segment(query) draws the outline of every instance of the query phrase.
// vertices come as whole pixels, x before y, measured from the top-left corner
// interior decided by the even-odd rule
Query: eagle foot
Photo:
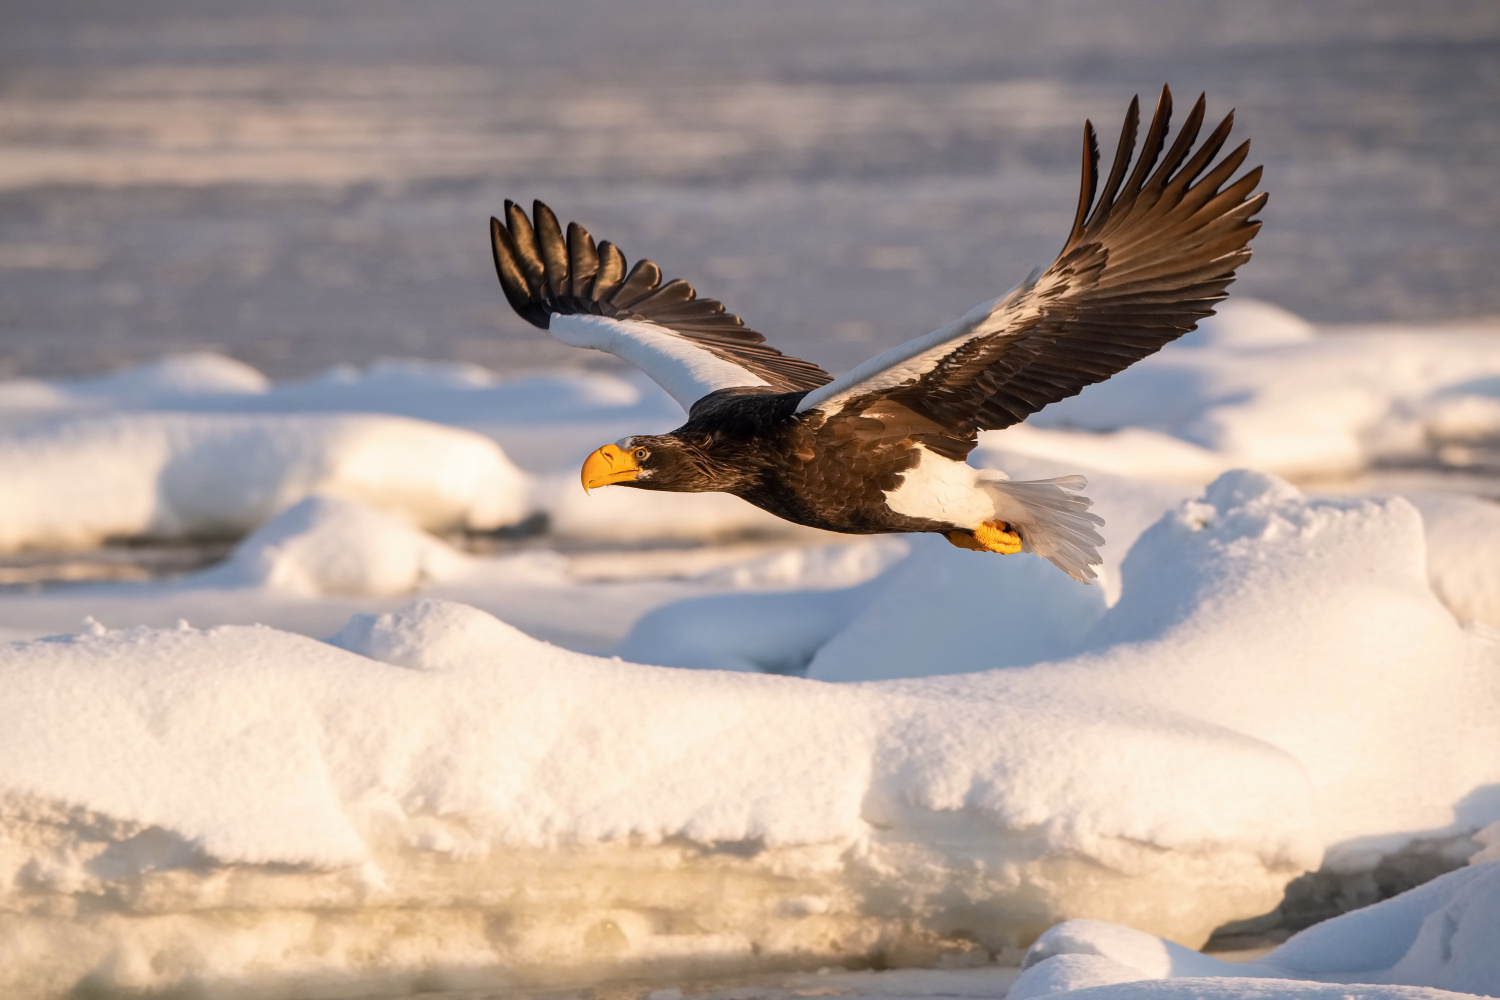
[[[1022,541],[1019,535],[1010,529],[1008,524],[1002,521],[993,521],[983,523],[972,531],[958,530],[946,532],[945,536],[950,543],[958,547],[974,551],[984,551],[1005,554],[1013,554],[1022,550]]]

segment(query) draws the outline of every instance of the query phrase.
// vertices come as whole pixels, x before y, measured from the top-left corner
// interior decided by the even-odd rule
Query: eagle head
[[[696,444],[674,435],[643,435],[629,437],[595,450],[583,463],[581,479],[585,491],[608,485],[624,485],[637,488],[678,492],[705,492],[724,489],[711,472],[712,464]]]

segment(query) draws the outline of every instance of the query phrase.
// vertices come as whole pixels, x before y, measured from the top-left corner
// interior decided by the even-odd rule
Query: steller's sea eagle
[[[684,280],[663,283],[658,265],[644,258],[628,270],[622,251],[571,222],[564,233],[551,209],[536,201],[531,218],[507,200],[504,221],[491,219],[494,261],[504,293],[519,315],[567,344],[608,351],[638,366],[688,410],[688,421],[669,434],[631,436],[593,451],[581,469],[584,489],[607,485],[680,492],[728,492],[791,522],[844,533],[937,532],[963,548],[1002,553],[1033,550],[1079,581],[1093,580],[1102,542],[1081,475],[1023,483],[964,463],[981,430],[1005,428],[1091,384],[1104,380],[1194,328],[1223,297],[1261,224],[1252,218],[1266,203],[1259,166],[1230,181],[1248,155],[1248,140],[1216,162],[1233,124],[1231,112],[1194,151],[1206,107],[1201,95],[1164,157],[1172,100],[1164,87],[1139,156],[1132,161],[1139,120],[1139,99],[1132,99],[1109,174],[1098,192],[1098,146],[1092,123],[1085,122],[1081,189],[1073,225],[1058,259],[1013,290],[940,329],[870,359],[836,379],[810,362],[784,356],[714,299],[699,298]]]

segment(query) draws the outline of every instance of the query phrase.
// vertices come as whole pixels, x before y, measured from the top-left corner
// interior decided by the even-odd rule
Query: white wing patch
[[[980,304],[963,317],[933,332],[898,346],[867,360],[833,381],[810,392],[800,403],[797,412],[816,409],[830,416],[839,412],[850,399],[908,383],[933,370],[941,360],[970,340],[988,336],[1024,318],[1026,314],[1039,312],[1043,296],[1030,294],[1036,290],[1037,270],[1027,280],[1001,298]]]
[[[618,320],[600,316],[553,313],[550,320],[550,331],[556,339],[571,346],[595,349],[611,353],[635,365],[666,391],[686,410],[704,396],[723,388],[769,386],[768,382],[749,370],[657,324],[631,320]]]

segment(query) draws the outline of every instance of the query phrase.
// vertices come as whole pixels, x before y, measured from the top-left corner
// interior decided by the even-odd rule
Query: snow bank
[[[1120,512],[1118,537],[1129,553],[1104,574],[1118,581],[1119,599],[1107,607],[1105,588],[1075,586],[1030,558],[992,559],[918,539],[911,557],[868,585],[845,592],[802,591],[781,595],[731,595],[661,608],[641,622],[622,648],[638,659],[683,665],[794,664],[808,659],[807,676],[825,680],[865,680],[1035,666],[1003,676],[1049,678],[1105,698],[1144,701],[1248,735],[1287,752],[1305,768],[1319,812],[1317,839],[1332,852],[1328,863],[1360,872],[1425,830],[1437,834],[1475,829],[1493,818],[1473,791],[1500,778],[1497,653],[1493,638],[1466,631],[1434,596],[1429,576],[1476,603],[1488,592],[1463,574],[1487,581],[1500,533],[1474,526],[1496,512],[1476,501],[1427,500],[1430,518],[1463,554],[1428,560],[1419,512],[1403,499],[1309,499],[1283,482],[1252,472],[1222,476],[1200,499],[1181,503],[1131,543],[1130,534],[1164,499],[1157,488],[1131,493],[1129,483],[1104,477],[1097,484],[1101,502]]]
[[[1121,600],[1099,620],[1084,644],[1093,651],[1061,667],[1090,677],[1094,691],[1148,692],[1149,701],[1246,733],[1293,754],[1305,767],[1318,801],[1320,833],[1329,847],[1388,832],[1447,829],[1457,819],[1453,809],[1472,791],[1496,780],[1498,763],[1488,750],[1500,737],[1494,706],[1500,703],[1494,643],[1464,632],[1430,592],[1418,512],[1403,499],[1307,500],[1286,484],[1253,472],[1229,474],[1143,534],[1124,561]]]
[[[76,988],[244,988],[305,997],[370,984],[458,984],[502,971],[516,982],[626,970],[650,960],[740,965],[898,953],[913,961],[1017,945],[1064,913],[1087,912],[1189,936],[1273,902],[1285,880],[1317,859],[1301,768],[1277,750],[1210,724],[999,673],[977,676],[969,689],[832,685],[765,676],[644,667],[560,651],[464,606],[425,601],[399,615],[357,618],[329,645],[261,627],[93,632],[0,648],[0,746],[3,989],[9,996],[54,995]],[[1203,891],[1161,908],[1171,886]]]
[[[1089,492],[1108,524],[1098,586],[1078,585],[1034,557],[999,558],[961,550],[934,536],[910,536],[904,544],[911,558],[897,561],[878,579],[844,591],[828,590],[829,584],[789,577],[785,586],[806,588],[778,594],[726,594],[663,605],[639,620],[618,651],[631,660],[672,666],[802,673],[819,680],[841,681],[923,676],[1028,664],[1070,655],[1107,606],[1119,599],[1121,561],[1142,530],[1193,492],[1185,488],[1090,472]],[[1078,470],[1052,461],[984,451],[976,459],[992,468],[1004,466],[1023,479],[1050,477]]]
[[[236,399],[264,395],[272,389],[269,380],[254,368],[224,356],[205,352],[193,352],[166,357],[95,378],[45,380],[17,379],[0,381],[0,423],[14,423],[30,417],[53,415],[57,412],[141,408],[165,409],[201,403],[208,399]]]
[[[1124,923],[1192,945],[1223,923],[1272,910],[1289,880],[1323,859],[1352,871],[1418,835],[1480,827],[1499,818],[1485,789],[1500,783],[1500,658],[1494,641],[1464,629],[1430,592],[1419,512],[1403,499],[1309,499],[1273,477],[1239,471],[1147,526],[1114,570],[1120,597],[1107,607],[1103,588],[1076,587],[1086,619],[1048,660],[990,670],[1012,653],[985,633],[1073,627],[1043,620],[1020,575],[1005,605],[989,567],[1028,564],[933,548],[880,573],[901,549],[857,546],[733,567],[747,587],[801,580],[823,589],[732,597],[678,648],[724,649],[723,666],[776,667],[776,651],[857,648],[879,663],[920,656],[923,671],[955,665],[978,672],[858,684],[647,666],[562,651],[464,605],[422,600],[397,615],[357,615],[330,644],[266,628],[103,630],[0,647],[0,805],[0,976],[0,993],[38,996],[93,989],[192,989],[306,997],[342,992],[549,981],[653,969],[761,968],[777,961],[985,959],[1070,916]],[[479,564],[390,517],[339,499],[311,498],[249,538],[219,574],[221,585],[389,594],[422,578],[480,580]],[[1103,479],[1098,493],[1139,524],[1166,498]],[[743,611],[750,598],[779,604],[769,620],[804,624],[770,640]],[[984,595],[952,614],[932,580],[945,572],[952,587]]]
[[[589,451],[629,433],[663,431],[681,423],[681,408],[653,385],[598,373],[561,373],[502,380],[475,366],[412,361],[380,362],[363,371],[338,368],[319,377],[273,385],[252,368],[219,355],[178,355],[96,379],[0,381],[0,462],[13,463],[21,488],[0,502],[0,550],[24,547],[83,547],[113,536],[241,533],[313,492],[352,497],[404,514],[426,528],[493,528],[543,512],[552,534],[580,540],[612,543],[768,536],[813,538],[822,534],[799,528],[725,494],[665,495],[625,489],[583,494],[576,473]],[[80,493],[87,469],[105,472],[108,496]],[[534,482],[518,471],[512,460],[539,474]]]
[[[527,482],[494,442],[468,431],[396,417],[364,415],[237,415],[150,413],[89,417],[68,416],[0,432],[0,466],[6,470],[6,487],[0,494],[0,551],[29,547],[87,547],[112,537],[240,534],[314,493],[358,499],[403,516],[422,527],[489,529],[522,519],[528,511]]]
[[[104,411],[248,414],[379,413],[462,427],[491,436],[527,471],[576,470],[590,450],[629,433],[661,432],[681,423],[682,409],[655,385],[632,371],[625,377],[600,373],[564,372],[505,379],[475,365],[415,360],[384,360],[361,370],[342,365],[316,377],[274,384],[248,365],[219,355],[197,352],[175,355],[98,378],[0,381],[0,425],[14,425],[42,418]]]
[[[191,579],[192,586],[265,587],[309,596],[409,594],[432,582],[459,578],[474,569],[475,560],[401,518],[361,503],[316,495],[303,500],[245,538],[225,562]]]
[[[1407,497],[1422,512],[1428,551],[1429,578],[1434,592],[1461,622],[1480,622],[1500,629],[1500,504],[1468,497],[1425,493]]]
[[[600,445],[629,434],[664,432],[682,423],[682,409],[658,387],[633,370],[622,376],[595,372],[556,372],[505,379],[475,365],[409,360],[385,360],[360,371],[345,365],[315,378],[277,384],[259,396],[229,395],[195,400],[194,409],[227,412],[361,412],[393,414],[467,428],[493,438],[527,471],[577,470],[586,455]]]
[[[816,652],[807,666],[807,676],[822,681],[847,681],[960,673],[1061,659],[1077,651],[1084,637],[1105,610],[1102,588],[1079,585],[1040,559],[997,559],[956,549],[939,537],[915,539],[913,555],[884,577],[872,599]],[[933,641],[936,634],[945,636],[941,644]]]
[[[1241,964],[1224,962],[1127,927],[1090,920],[1071,920],[1049,930],[1031,947],[1023,963],[1023,972],[1010,991],[1008,1000],[1026,1000],[1085,989],[1087,997],[1196,996],[1256,997],[1271,994],[1308,997],[1324,995],[1315,982],[1359,984],[1359,996],[1373,984],[1431,988],[1423,994],[1446,990],[1465,994],[1500,995],[1500,950],[1495,949],[1495,928],[1500,925],[1500,863],[1490,861],[1450,873],[1389,900],[1331,919],[1301,932],[1257,961]],[[1132,989],[1097,989],[1127,983],[1138,984]],[[1177,990],[1166,988],[1172,980],[1183,980]],[[1388,996],[1390,992],[1377,989],[1367,995]]]
[[[697,596],[660,606],[638,619],[617,650],[631,661],[674,667],[793,674],[804,673],[812,656],[851,621],[887,583],[880,575],[907,556],[911,542],[895,536],[875,536],[858,542],[786,551],[724,567],[699,576],[705,582],[730,586],[731,593]]]

